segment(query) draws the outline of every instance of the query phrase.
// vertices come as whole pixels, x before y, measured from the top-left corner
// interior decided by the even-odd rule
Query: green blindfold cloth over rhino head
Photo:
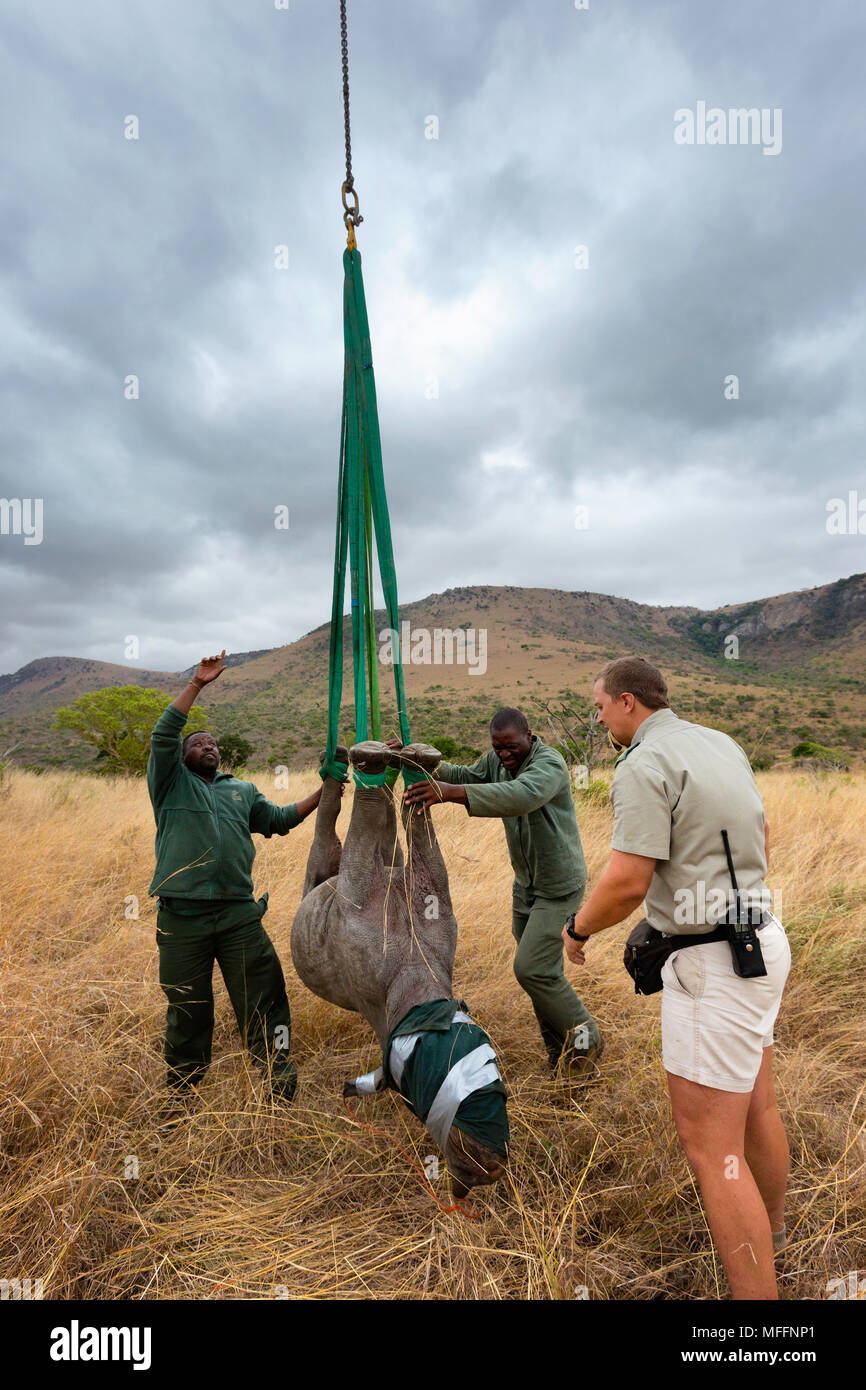
[[[398,1091],[444,1151],[452,1124],[504,1159],[508,1156],[509,1131],[506,1107],[506,1090],[498,1070],[490,1040],[485,1031],[471,1020],[463,1000],[441,999],[415,1006],[386,1039],[382,1069],[365,1077],[359,1077],[354,1084],[357,1094],[369,1094],[390,1087]]]

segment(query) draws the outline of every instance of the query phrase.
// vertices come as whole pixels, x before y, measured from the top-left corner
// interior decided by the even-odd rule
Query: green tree
[[[254,750],[254,745],[240,735],[233,733],[222,735],[217,735],[216,739],[224,769],[230,770],[246,766]]]
[[[850,764],[844,755],[835,750],[819,744],[812,739],[801,741],[792,748],[791,753],[795,761],[807,760],[821,766],[830,768],[847,770]]]
[[[167,705],[164,692],[130,685],[106,688],[80,696],[71,707],[58,710],[53,727],[72,731],[97,749],[97,771],[103,774],[143,775],[146,767],[152,729]],[[190,733],[205,729],[209,723],[202,707],[194,705],[191,710],[185,732]]]
[[[445,761],[464,763],[470,763],[475,761],[482,755],[479,750],[460,743],[451,736],[438,734],[426,736],[426,734],[419,740],[430,744],[438,750]]]
[[[773,766],[775,761],[774,755],[769,752],[752,753],[749,759],[751,767],[753,771],[760,771],[767,770]]]

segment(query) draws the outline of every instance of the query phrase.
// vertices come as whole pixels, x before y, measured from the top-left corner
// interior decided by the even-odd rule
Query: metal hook
[[[344,211],[343,220],[347,227],[350,221],[355,228],[364,220],[359,211],[359,203],[357,191],[345,181],[341,188]],[[347,194],[351,195],[354,200],[354,204],[351,208],[347,201]]]

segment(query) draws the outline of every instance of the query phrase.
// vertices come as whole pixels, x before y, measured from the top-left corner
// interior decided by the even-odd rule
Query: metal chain
[[[359,211],[357,191],[355,191],[351,162],[351,147],[349,99],[348,50],[346,6],[346,0],[340,0],[340,17],[345,137],[346,161],[346,179],[342,186],[342,198],[344,211],[343,218],[348,229],[350,224],[355,228],[364,220]],[[354,198],[354,206],[350,207],[346,200],[348,193]]]
[[[346,0],[340,0],[341,49],[342,55],[343,96],[345,120],[346,184],[347,189],[351,189],[353,185],[353,178],[351,166],[351,146],[349,104],[348,47],[347,32]]]

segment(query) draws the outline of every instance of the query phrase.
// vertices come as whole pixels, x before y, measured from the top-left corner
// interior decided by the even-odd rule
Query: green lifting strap
[[[344,377],[329,667],[329,705],[327,750],[321,773],[346,780],[347,766],[336,759],[343,678],[343,611],[347,559],[350,577],[352,645],[355,719],[355,742],[380,737],[378,665],[373,600],[373,542],[374,536],[388,623],[391,630],[396,699],[402,744],[411,742],[399,645],[399,624],[396,577],[384,479],[370,339],[359,250],[347,247],[344,253]],[[371,785],[368,777],[360,785]]]

